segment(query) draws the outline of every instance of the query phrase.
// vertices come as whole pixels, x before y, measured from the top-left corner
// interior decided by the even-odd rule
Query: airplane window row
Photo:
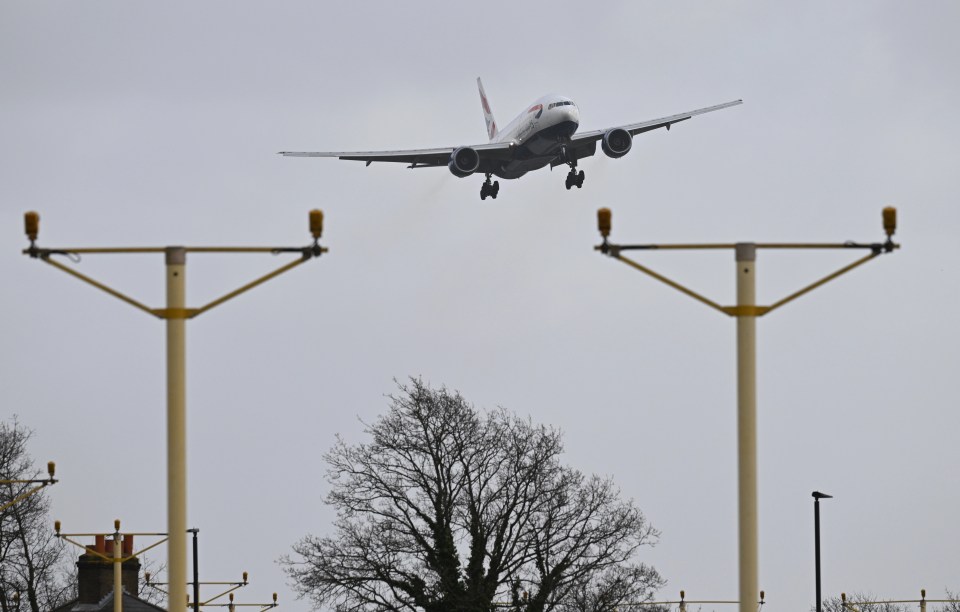
[[[560,101],[562,102],[557,102],[549,104],[548,109],[550,109],[561,106],[568,105],[573,105],[573,101]]]

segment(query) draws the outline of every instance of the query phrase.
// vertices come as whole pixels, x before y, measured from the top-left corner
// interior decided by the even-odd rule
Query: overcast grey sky
[[[662,532],[660,544],[642,555],[669,579],[664,597],[736,598],[735,322],[593,251],[597,207],[614,209],[614,238],[621,241],[880,240],[880,208],[898,206],[903,248],[759,321],[759,385],[761,582],[772,610],[803,610],[813,604],[812,489],[836,495],[823,504],[824,593],[861,590],[898,598],[960,590],[958,396],[958,213],[960,5],[953,2],[633,2],[577,3],[61,2],[29,1],[0,4],[0,276],[5,287],[0,335],[1,418],[16,414],[37,433],[31,450],[38,461],[57,460],[62,482],[49,492],[65,530],[109,530],[116,516],[131,530],[165,530],[164,324],[21,254],[23,211],[40,211],[42,246],[306,244],[308,209],[323,208],[330,254],[188,323],[190,524],[201,528],[204,580],[226,580],[251,571],[244,600],[264,600],[276,589],[286,610],[307,612],[308,603],[294,600],[275,561],[301,536],[331,529],[321,457],[337,434],[359,443],[363,425],[385,409],[393,378],[415,375],[459,390],[479,407],[502,406],[565,430],[570,465],[613,477]],[[627,157],[586,159],[584,189],[565,191],[563,169],[502,182],[498,200],[479,201],[480,177],[457,179],[444,169],[409,171],[400,166],[278,157],[275,151],[410,148],[480,143],[485,129],[474,83],[480,75],[501,126],[546,91],[567,94],[580,105],[583,130],[609,127],[741,98],[745,104],[638,137]],[[768,303],[850,260],[850,254],[760,253],[758,297]],[[278,264],[271,256],[195,256],[188,263],[189,303],[196,306]],[[80,268],[157,307],[164,301],[161,256],[85,257]],[[642,260],[727,304],[734,298],[731,254],[656,254]]]

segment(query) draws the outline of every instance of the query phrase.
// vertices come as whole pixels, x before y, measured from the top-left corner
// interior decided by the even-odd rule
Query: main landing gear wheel
[[[581,189],[585,178],[585,174],[583,170],[577,171],[572,167],[566,178],[565,186],[568,191],[574,186]]]
[[[487,195],[496,200],[499,190],[499,181],[491,182],[491,176],[488,174],[484,183],[482,184],[480,194],[481,200],[485,200]]]

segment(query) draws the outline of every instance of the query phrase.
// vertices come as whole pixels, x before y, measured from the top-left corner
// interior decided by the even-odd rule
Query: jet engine
[[[629,132],[622,128],[615,128],[607,131],[602,138],[601,147],[604,153],[611,158],[619,158],[627,154],[632,149],[632,138]]]
[[[478,153],[475,149],[468,147],[459,147],[452,152],[448,166],[452,174],[461,178],[468,176],[477,171],[480,163],[480,158]]]

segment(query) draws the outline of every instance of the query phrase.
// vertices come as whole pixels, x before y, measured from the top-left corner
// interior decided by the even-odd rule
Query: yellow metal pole
[[[755,279],[756,245],[752,243],[738,243],[735,248],[738,316],[737,320],[738,400],[738,477],[739,535],[739,612],[755,612],[757,594],[759,589],[758,562],[757,444],[756,439],[756,317],[751,307],[756,306]]]
[[[186,250],[182,247],[168,247],[165,252],[166,266],[166,305],[168,313],[184,313],[166,319],[167,333],[167,444],[168,526],[169,612],[186,612],[187,552],[186,542],[187,516],[186,450],[185,341],[185,282]]]
[[[168,568],[170,579],[169,612],[186,612],[187,555],[186,411],[185,320],[201,311],[186,309],[185,282],[186,253],[192,250],[199,252],[299,252],[302,259],[284,266],[205,306],[203,312],[288,270],[308,259],[318,257],[328,250],[317,243],[322,234],[323,214],[318,210],[310,210],[309,217],[313,245],[304,248],[268,247],[176,247],[52,249],[40,249],[36,245],[39,229],[39,215],[35,212],[25,213],[25,231],[31,246],[22,252],[33,258],[38,258],[142,310],[166,320],[167,338],[167,460]],[[81,253],[152,253],[165,252],[166,276],[166,308],[161,310],[151,308],[51,259],[51,255],[75,255]],[[51,484],[55,482],[51,468]],[[114,560],[103,555],[109,562]]]
[[[41,484],[23,494],[19,495],[8,502],[0,506],[0,512],[1,512],[16,504],[25,500],[40,491],[48,485],[46,484]],[[15,482],[5,482],[2,484],[15,484]]]
[[[122,612],[122,558],[121,537],[119,531],[114,533],[113,546],[113,558],[114,590],[114,597],[113,608],[114,612]]]

